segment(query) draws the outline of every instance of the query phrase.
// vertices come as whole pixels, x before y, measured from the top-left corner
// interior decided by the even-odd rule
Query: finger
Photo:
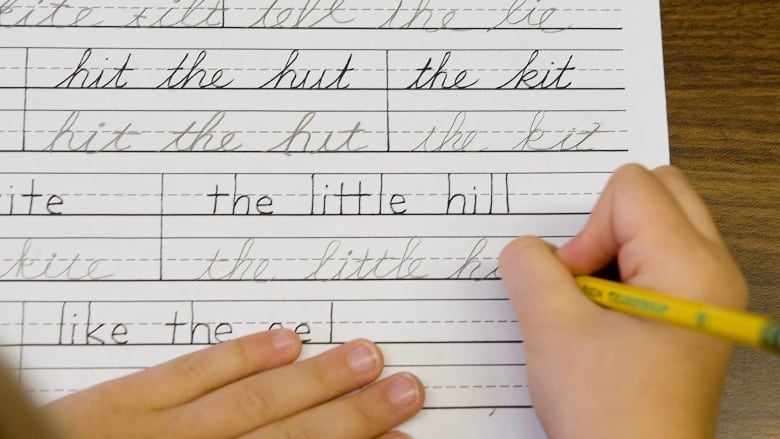
[[[538,238],[532,237],[522,237],[515,240],[504,249],[499,260],[499,269],[505,287],[511,299],[527,342],[537,340],[536,333],[546,331],[551,327],[550,322],[554,318],[557,327],[567,328],[584,326],[586,320],[598,317],[599,308],[585,298],[581,293],[575,282],[572,274],[554,253],[554,247]]]
[[[214,390],[256,373],[291,363],[299,356],[301,346],[299,338],[294,332],[287,330],[276,330],[252,335],[221,344],[181,357],[126,378],[122,387],[132,392],[142,392],[150,409],[162,409],[172,407],[189,402]]]
[[[628,165],[618,169],[610,180],[584,229],[558,251],[558,255],[574,274],[589,274],[600,270],[618,257],[622,279],[627,282],[638,273],[642,263],[648,263],[654,266],[670,266],[669,257],[684,258],[688,249],[699,247],[694,238],[698,235],[676,201],[656,177],[644,168],[637,165]]]
[[[702,236],[717,243],[722,243],[721,237],[708,208],[697,192],[693,188],[685,174],[677,168],[672,166],[664,166],[651,171],[661,182],[667,189],[669,193],[677,202],[681,209],[686,215],[691,223]]]
[[[381,373],[383,366],[383,358],[377,346],[365,340],[356,340],[305,361],[256,375],[226,387],[178,409],[178,413],[174,415],[176,422],[198,425],[194,437],[237,436],[343,395],[375,380]]]
[[[424,390],[418,379],[409,374],[402,373],[391,377],[375,384],[355,395],[328,403],[267,426],[242,437],[242,439],[303,438],[334,439],[367,439],[380,435],[410,418],[421,409],[424,399]]]

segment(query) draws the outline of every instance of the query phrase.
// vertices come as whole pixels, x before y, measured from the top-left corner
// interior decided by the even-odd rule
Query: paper
[[[528,396],[522,336],[495,267],[500,249],[517,235],[535,234],[560,245],[580,230],[611,172],[626,161],[655,166],[668,162],[668,152],[658,3],[653,1],[509,0],[223,0],[162,1],[0,0],[0,351],[34,398],[42,403],[212,344],[280,326],[296,330],[307,343],[305,357],[360,336],[379,342],[386,355],[388,373],[404,370],[417,374],[428,388],[424,412],[403,428],[417,437],[544,437]]]

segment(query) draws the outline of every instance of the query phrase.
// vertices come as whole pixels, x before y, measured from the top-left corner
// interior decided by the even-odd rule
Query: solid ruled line
[[[63,154],[106,155],[129,154],[162,154],[166,155],[177,154],[203,155],[260,154],[276,156],[305,155],[309,156],[318,155],[328,156],[337,155],[373,155],[404,154],[417,155],[421,154],[440,155],[462,155],[485,154],[583,154],[606,153],[628,153],[632,149],[602,149],[580,150],[496,150],[474,151],[418,151],[398,150],[388,151],[384,150],[370,151],[320,151],[316,152],[306,151],[269,151],[244,149],[246,150],[222,151],[176,151],[170,150],[166,151],[144,150],[110,151],[93,152],[75,151],[60,151],[26,150],[24,154],[47,154],[52,155]],[[19,153],[19,151],[5,150],[0,150],[0,154]]]
[[[384,32],[429,31],[443,32],[448,31],[488,31],[502,32],[521,31],[544,32],[585,31],[622,31],[624,27],[516,27],[512,28],[504,27],[449,27],[445,28],[429,27],[412,27],[396,28],[364,27],[359,26],[351,27],[335,27],[331,26],[315,27],[258,27],[236,26],[137,26],[130,27],[118,25],[90,26],[44,25],[37,24],[32,26],[6,25],[0,25],[0,28],[41,28],[64,29],[102,29],[141,30],[156,29],[183,30],[222,30],[227,29],[232,30],[255,31],[376,31]]]
[[[475,367],[523,367],[527,365],[523,363],[491,364],[484,363],[474,364],[385,364],[384,368],[445,368],[466,367],[470,368]],[[153,366],[88,366],[65,366],[61,367],[25,367],[24,370],[145,370]],[[333,347],[343,345],[340,343],[333,343]],[[75,346],[64,345],[60,347],[79,347]],[[107,347],[112,345],[103,345]],[[173,346],[181,346],[179,345],[170,345]],[[26,345],[29,347],[32,345]],[[17,368],[13,368],[15,371]]]
[[[460,281],[487,282],[501,280],[497,277],[485,278],[463,278],[441,277],[409,278],[394,278],[380,279],[376,278],[356,279],[326,279],[322,278],[316,279],[288,278],[258,279],[201,279],[179,278],[167,278],[160,280],[156,278],[137,279],[129,278],[113,277],[105,279],[74,280],[62,279],[0,279],[0,284],[35,283],[69,284],[92,283],[96,284],[125,283],[145,284],[154,283],[192,283],[215,284],[219,283],[236,284],[240,283],[251,284],[299,283],[321,284],[326,281],[331,282],[357,283],[370,282],[386,283],[391,282],[401,282],[406,283],[415,282]]]
[[[172,88],[138,87],[106,88],[72,87],[66,88],[47,86],[33,86],[26,89],[34,91],[60,91],[73,93],[84,91],[107,93],[111,92],[124,91],[195,92],[225,92],[229,91],[238,92],[256,91],[260,92],[267,91],[290,92],[367,92],[376,91],[421,93],[420,92],[503,92],[554,92],[577,91],[625,91],[626,87],[586,87],[554,88],[461,88],[421,88],[417,89],[403,88],[369,87],[312,89],[308,88],[268,88],[246,87],[202,88]],[[17,86],[0,86],[0,90],[10,90],[21,89]]]
[[[26,347],[37,347],[41,348],[52,347],[69,348],[101,348],[114,347],[118,348],[135,347],[169,347],[206,346],[213,346],[213,343],[202,343],[180,343],[176,344],[166,343],[158,343],[112,344],[59,344],[55,343],[25,344]],[[372,340],[376,345],[412,345],[416,344],[427,345],[440,345],[453,344],[453,342],[445,341],[390,341]],[[524,344],[521,340],[506,341],[486,340],[455,341],[454,344],[464,344],[468,345],[477,344]],[[320,342],[307,342],[306,346],[332,346],[340,343]],[[0,344],[0,347],[19,347],[22,345],[16,344]]]
[[[530,110],[514,109],[499,110],[491,109],[469,110],[457,110],[437,109],[431,110],[419,109],[391,110],[390,113],[408,113],[412,114],[419,113],[540,113],[614,113],[618,112],[627,113],[628,109],[534,109]],[[148,113],[213,113],[217,112],[224,113],[287,113],[306,114],[307,110],[265,110],[261,109],[253,110],[233,109],[229,110],[204,108],[194,109],[175,108],[169,109],[153,109],[83,109],[75,110],[84,113],[92,112],[99,113],[134,113],[139,112]],[[317,113],[343,113],[348,114],[353,113],[357,114],[370,113],[384,113],[388,110],[373,110],[369,109],[361,110],[317,110]],[[32,113],[39,112],[62,112],[73,113],[73,109],[28,109],[27,111]],[[0,112],[17,112],[23,109],[0,109]]]
[[[449,47],[419,49],[407,48],[387,48],[381,49],[347,48],[343,47],[298,49],[303,52],[380,52],[387,50],[394,52],[499,52],[527,52],[537,50],[544,52],[625,52],[625,48],[547,48],[541,50],[537,47],[521,48],[494,48],[460,49]],[[245,47],[221,47],[213,48],[161,46],[150,47],[128,46],[66,46],[18,46],[10,45],[6,46],[0,45],[0,48],[9,49],[54,50],[86,50],[86,49],[111,51],[126,50],[161,51],[196,51],[194,50],[251,52],[260,51],[274,51],[289,52],[296,49],[280,47],[249,48]]]
[[[590,215],[589,211],[581,212],[530,212],[496,213],[457,214],[451,213],[406,213],[402,215],[388,213],[378,214],[342,214],[338,213],[318,214],[313,215],[309,213],[291,214],[278,213],[271,215],[200,214],[189,214],[169,213],[164,215],[165,218],[196,217],[211,217],[218,218],[233,217],[240,218],[301,217],[315,218],[320,217],[392,217],[396,218],[403,217],[449,217],[458,218],[481,217],[554,216],[571,216]],[[98,217],[105,218],[138,217],[159,217],[159,213],[77,213],[56,215],[46,214],[28,214],[0,215],[0,218],[5,217],[27,218],[36,217],[54,218],[75,217]]]
[[[60,175],[65,176],[69,175],[84,176],[159,176],[161,172],[110,172],[97,170],[93,172],[42,171],[38,172],[14,171],[2,171],[0,175]],[[343,176],[377,176],[381,174],[388,176],[424,176],[428,175],[443,176],[448,174],[455,175],[488,175],[492,172],[416,172],[412,171],[408,172],[329,172],[316,172],[314,175]],[[497,172],[493,171],[492,174],[525,175],[611,175],[613,171],[539,171],[517,172]],[[290,176],[309,177],[313,173],[289,172],[245,172],[238,175],[245,176]],[[169,176],[233,176],[233,172],[165,172]]]
[[[443,364],[415,364],[385,364],[385,367],[397,367],[410,368],[425,367],[436,368],[459,367],[524,367],[527,365],[524,363],[477,363],[467,364],[463,363]]]
[[[264,239],[270,240],[301,239],[309,240],[314,239],[410,239],[414,238],[437,239],[480,239],[484,238],[493,239],[516,239],[515,235],[510,236],[490,235],[468,236],[462,235],[454,236],[427,235],[419,234],[412,236],[387,236],[389,235],[373,236],[284,236],[269,235],[257,236],[217,236],[213,235],[203,236],[177,236],[173,237],[167,236],[163,239],[170,240],[231,240]],[[23,238],[6,236],[0,237],[0,241],[32,239],[39,240],[157,240],[160,236],[135,236],[131,237],[113,236],[80,236],[76,235],[68,236],[42,236],[38,237],[26,235]],[[570,235],[560,235],[556,236],[537,236],[543,239],[568,239],[574,237]]]
[[[481,410],[504,409],[511,409],[515,410],[526,409],[531,409],[535,408],[531,405],[475,405],[473,406],[424,406],[421,410]]]
[[[510,302],[509,298],[425,298],[403,299],[392,298],[390,299],[366,298],[364,299],[330,299],[326,300],[320,299],[214,299],[200,299],[195,301],[199,303],[291,303],[326,304],[330,302],[339,303],[352,303],[397,302],[403,303],[410,302],[414,303],[419,302]],[[138,303],[143,304],[153,303],[176,304],[183,304],[191,302],[191,300],[151,299],[102,299],[100,300],[36,300],[35,303],[56,304],[70,303],[77,304],[99,303],[116,304],[134,304]],[[9,304],[20,304],[26,302],[21,300],[0,299],[0,303]],[[455,340],[449,343],[460,343]]]

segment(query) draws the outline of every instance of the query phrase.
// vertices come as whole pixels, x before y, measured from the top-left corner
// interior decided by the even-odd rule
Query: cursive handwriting
[[[96,8],[89,6],[74,6],[72,0],[55,0],[42,7],[27,7],[19,5],[17,0],[3,0],[0,4],[0,25],[23,26],[75,27],[86,26],[99,26],[105,22],[89,18],[96,12]],[[4,16],[8,16],[9,22],[5,22]],[[18,16],[13,15],[18,12]]]
[[[35,258],[32,254],[40,254],[43,250],[39,248],[33,249],[33,239],[25,239],[17,256],[9,260],[10,264],[6,267],[4,271],[0,271],[0,279],[12,278],[22,280],[57,280],[80,281],[91,281],[111,278],[114,274],[100,274],[102,258],[89,261],[82,259],[81,254],[77,253],[71,257],[62,258],[55,252],[50,253],[47,258]]]
[[[227,27],[287,29],[411,29],[438,32],[446,29],[491,31],[496,29],[519,28],[539,29],[545,32],[559,32],[573,27],[571,20],[564,22],[562,12],[552,0],[505,0],[483,8],[456,7],[443,0],[396,0],[384,6],[367,7],[359,0],[300,0],[296,1],[274,0],[263,2],[246,2],[246,7],[231,7],[231,2],[223,0],[173,0],[159,5],[115,6],[100,4],[83,4],[74,0],[37,0],[35,7],[22,0],[0,0],[0,26],[102,27],[143,28],[216,28]]]
[[[320,140],[316,140],[320,145],[312,145],[315,133],[308,128],[317,116],[317,112],[307,112],[301,119],[294,130],[283,140],[267,149],[268,152],[283,152],[288,155],[294,152],[322,153],[325,152],[352,152],[365,150],[370,145],[362,145],[358,146],[352,145],[356,137],[365,131],[362,127],[362,122],[358,120],[351,129],[344,131],[330,131]],[[335,139],[336,135],[340,136]]]
[[[268,280],[268,278],[264,277],[271,263],[270,259],[264,258],[257,258],[252,256],[256,240],[254,239],[248,239],[243,242],[237,255],[232,258],[228,258],[222,257],[221,250],[217,250],[213,256],[207,261],[207,265],[200,275],[196,277],[196,280],[250,280],[255,281]]]
[[[224,132],[219,129],[226,116],[226,112],[216,112],[204,123],[198,127],[198,121],[191,121],[186,128],[172,132],[174,136],[173,140],[163,146],[159,151],[162,152],[172,151],[181,152],[193,152],[197,151],[208,152],[227,152],[236,151],[242,148],[242,144],[236,142],[236,138],[237,132],[231,131]]]
[[[537,3],[530,8],[526,6],[530,0],[514,0],[511,6],[506,9],[506,15],[493,28],[495,29],[509,27],[521,27],[525,26],[533,28],[544,29],[552,18],[556,15],[558,9],[554,7],[541,7],[537,5],[546,0],[534,0],[530,3]],[[560,29],[545,29],[548,31]]]
[[[127,22],[123,24],[123,27],[219,27],[223,25],[222,18],[227,11],[222,0],[214,0],[211,6],[206,6],[206,0],[192,0],[188,6],[184,7],[176,5],[167,8],[163,7],[138,7],[132,14],[132,18]]]
[[[132,123],[125,124],[122,128],[114,129],[106,129],[106,122],[98,122],[97,129],[83,130],[76,128],[81,116],[81,111],[72,111],[68,115],[51,140],[41,151],[53,152],[63,150],[59,144],[64,143],[64,151],[92,153],[112,151],[117,152],[127,151],[132,148],[132,144],[126,142],[133,136],[140,136],[140,132],[132,130]]]
[[[391,12],[388,18],[377,27],[381,29],[408,29],[413,28],[420,29],[424,29],[431,32],[447,29],[454,20],[458,14],[458,8],[446,9],[430,7],[431,0],[419,0],[416,7],[408,8],[406,0],[398,0],[397,6]]]
[[[332,240],[326,246],[313,271],[305,276],[304,280],[339,280],[394,279],[398,280],[407,279],[425,279],[428,275],[422,272],[423,258],[416,256],[416,252],[422,243],[420,238],[415,237],[408,240],[400,253],[392,253],[391,249],[378,250],[367,248],[361,251],[351,248],[346,250],[342,248],[345,244],[340,240]],[[377,253],[381,253],[381,256],[373,256]]]
[[[446,131],[442,132],[438,130],[438,126],[434,125],[423,140],[411,150],[414,152],[460,152],[468,150],[471,145],[477,140],[479,133],[475,130],[463,130],[467,120],[466,112],[458,112],[453,119],[452,122]]]
[[[467,279],[472,280],[493,279],[497,278],[497,267],[493,264],[489,266],[484,263],[485,256],[485,252],[488,242],[487,238],[480,238],[469,251],[468,255],[464,259],[460,266],[446,278],[450,279]]]
[[[171,73],[161,82],[155,88],[181,89],[192,88],[206,89],[211,88],[221,89],[226,88],[231,85],[234,81],[233,79],[227,80],[222,77],[225,75],[224,69],[217,69],[210,72],[201,66],[206,60],[208,55],[207,51],[201,50],[190,64],[188,61],[191,54],[185,53],[176,67],[166,69]]]
[[[572,81],[564,82],[564,76],[577,69],[572,65],[573,55],[570,55],[562,67],[554,67],[556,63],[552,62],[553,68],[544,70],[536,68],[534,64],[538,57],[540,52],[539,50],[534,50],[523,68],[518,71],[513,77],[498,87],[498,89],[512,88],[517,89],[525,88],[530,89],[566,89],[572,86]]]
[[[479,83],[480,79],[471,79],[469,76],[470,72],[466,69],[461,69],[454,72],[449,72],[448,65],[452,56],[452,51],[445,52],[436,68],[433,67],[433,58],[429,57],[424,66],[415,70],[419,73],[416,79],[406,88],[415,90],[424,89],[459,89],[459,90],[471,88],[475,86]]]
[[[115,7],[100,4],[88,5],[81,5],[72,0],[37,1],[37,5],[31,7],[18,0],[1,0],[0,5],[0,25],[6,26],[89,27],[123,27],[127,28],[148,27],[219,27],[223,26],[222,17],[227,13],[222,0],[192,0],[184,4],[177,0],[173,1],[171,6],[131,6]]]
[[[117,67],[105,68],[100,69],[98,75],[92,75],[91,70],[86,66],[92,56],[92,49],[86,49],[83,53],[77,65],[70,74],[61,81],[55,85],[55,88],[69,88],[73,87],[82,88],[115,88],[119,89],[124,88],[128,85],[127,81],[122,76],[136,69],[129,67],[132,54],[128,54],[123,64]],[[113,75],[109,77],[104,77],[107,72],[113,70]]]
[[[331,0],[329,4],[319,6],[324,3],[320,0],[308,0],[299,8],[278,6],[280,0],[275,0],[261,11],[261,16],[248,27],[277,28],[313,28],[330,24],[338,26],[349,24],[356,19],[352,16],[345,18],[346,11],[344,7],[345,0]]]
[[[268,88],[275,89],[283,88],[296,89],[348,89],[350,84],[344,80],[348,74],[356,70],[351,65],[353,61],[353,54],[349,53],[346,61],[342,67],[333,72],[329,69],[320,69],[320,75],[313,74],[314,69],[307,69],[299,70],[294,67],[301,53],[297,50],[292,50],[284,66],[272,77],[257,88],[264,89]],[[335,77],[329,79],[328,76],[335,73]]]
[[[546,116],[544,111],[535,113],[525,134],[520,141],[511,148],[514,151],[575,151],[592,149],[583,146],[595,136],[607,132],[601,130],[602,125],[598,122],[593,122],[593,128],[589,129],[579,129],[575,127],[567,131],[560,132],[556,132],[552,130],[546,130],[543,126]]]

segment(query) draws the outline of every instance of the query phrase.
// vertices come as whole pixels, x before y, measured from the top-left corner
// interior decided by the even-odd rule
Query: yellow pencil
[[[780,322],[763,316],[709,305],[672,297],[655,292],[593,277],[584,276],[575,278],[578,284],[587,297],[604,307],[626,313],[676,325],[726,339],[733,342],[778,353],[780,353]]]

